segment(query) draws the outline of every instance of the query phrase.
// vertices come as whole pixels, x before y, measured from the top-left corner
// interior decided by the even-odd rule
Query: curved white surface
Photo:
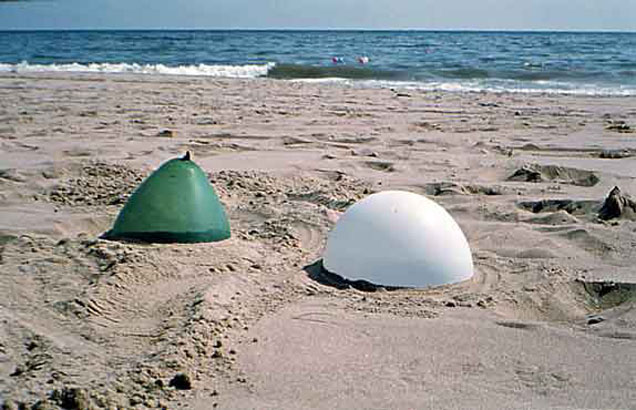
[[[365,280],[377,285],[409,287],[426,287],[454,283],[473,277],[473,266],[471,252],[465,236],[453,218],[438,204],[418,194],[400,191],[386,191],[371,195],[353,205],[344,213],[328,236],[327,244],[323,259],[323,266],[329,271],[350,280]]]

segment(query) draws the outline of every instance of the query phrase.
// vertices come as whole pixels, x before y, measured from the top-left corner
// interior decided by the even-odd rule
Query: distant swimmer
[[[344,63],[344,59],[342,57],[338,57],[334,56],[332,59],[333,64],[340,64]]]
[[[358,60],[359,63],[364,65],[365,64],[369,63],[369,57],[365,56],[359,56],[357,60]]]

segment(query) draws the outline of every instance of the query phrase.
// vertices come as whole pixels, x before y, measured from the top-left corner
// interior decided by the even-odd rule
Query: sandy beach
[[[1,74],[0,79],[0,399],[6,409],[29,408],[364,409],[634,409],[636,404],[636,212],[627,196],[636,194],[636,98],[502,93],[450,93],[349,87],[309,82],[102,74]],[[348,207],[368,194],[391,189],[408,190],[437,201],[456,219],[470,243],[475,267],[473,280],[431,289],[357,289],[324,274],[319,265],[328,232]],[[215,244],[143,244],[100,240],[135,187],[159,165],[188,151],[209,177],[228,213],[232,238]],[[603,202],[616,185],[624,196],[624,214],[601,219]]]

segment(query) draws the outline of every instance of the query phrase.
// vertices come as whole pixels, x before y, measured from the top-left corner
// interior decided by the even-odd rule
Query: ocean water
[[[393,87],[451,91],[490,91],[631,96],[636,95],[636,33],[506,32],[397,31],[32,31],[0,32],[0,72],[39,72],[54,71],[108,73],[142,73],[148,75],[172,75],[245,78],[266,77],[296,81],[322,81],[362,87]]]

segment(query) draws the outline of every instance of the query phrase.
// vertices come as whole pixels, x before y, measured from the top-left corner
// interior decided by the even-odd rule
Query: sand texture
[[[636,210],[636,99],[487,93],[461,94],[382,89],[360,89],[321,84],[270,80],[233,80],[115,75],[0,75],[0,401],[6,409],[87,408],[374,409],[504,409],[636,409]],[[355,286],[322,271],[320,261],[327,234],[342,212],[369,193],[397,188],[423,194],[443,205],[463,228],[472,249],[476,275],[468,282],[431,289],[399,290]],[[100,240],[135,187],[159,165],[188,151],[208,175],[227,210],[233,238],[219,243],[185,244],[148,244]]]

